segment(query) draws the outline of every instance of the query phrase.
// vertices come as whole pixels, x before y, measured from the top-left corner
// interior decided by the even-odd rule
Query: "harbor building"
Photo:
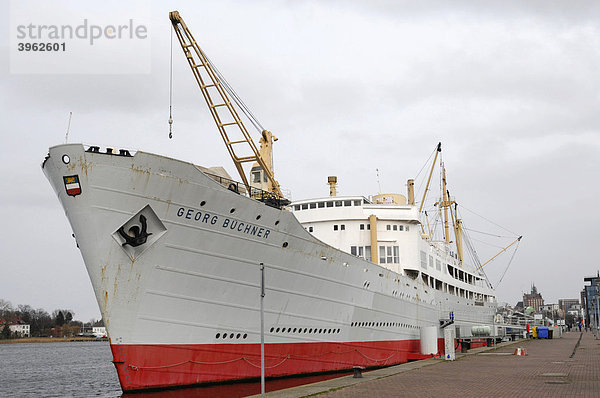
[[[539,312],[541,307],[545,304],[541,294],[537,290],[536,286],[532,284],[531,293],[527,294],[526,292],[523,296],[523,306],[526,310],[526,308],[531,307],[537,312]]]
[[[600,320],[600,272],[595,276],[583,278],[585,282],[590,282],[590,285],[585,285],[582,294],[582,305],[585,312],[585,326],[592,327],[597,330],[599,328]]]

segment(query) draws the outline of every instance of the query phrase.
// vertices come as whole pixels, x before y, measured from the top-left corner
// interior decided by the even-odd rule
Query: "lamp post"
[[[598,286],[596,286],[596,293],[594,293],[594,297],[596,300],[596,306],[594,313],[596,316],[596,325],[594,325],[594,335],[598,340],[598,330],[599,326],[598,325],[598,321],[600,321],[600,308],[599,304],[600,294],[598,291]],[[592,302],[593,306],[594,302]]]
[[[264,334],[264,308],[265,286],[265,281],[264,272],[265,270],[264,263],[260,263],[261,280],[260,287],[260,327],[261,341],[260,345],[261,353],[261,397],[265,397],[266,390],[265,387],[265,357]]]

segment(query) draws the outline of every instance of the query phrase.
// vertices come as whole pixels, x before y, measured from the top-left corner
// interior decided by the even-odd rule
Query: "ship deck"
[[[422,360],[363,373],[363,378],[343,377],[268,393],[267,397],[278,398],[302,397],[316,394],[320,397],[386,397],[402,395],[409,397],[472,397],[491,396],[495,397],[536,396],[567,396],[596,397],[600,388],[600,369],[597,365],[600,343],[591,332],[582,332],[580,344],[571,358],[581,333],[572,331],[564,333],[562,338],[546,340],[526,340],[504,343],[492,348],[484,347],[470,350],[464,354],[456,353],[457,360],[452,362],[435,359]],[[526,349],[527,356],[515,356],[514,352],[517,347]]]

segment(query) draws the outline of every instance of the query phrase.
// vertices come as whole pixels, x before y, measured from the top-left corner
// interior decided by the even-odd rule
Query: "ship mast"
[[[271,158],[271,145],[275,139],[269,131],[262,129],[261,134],[261,141],[265,142],[261,147],[261,152],[256,146],[231,101],[229,95],[260,131],[261,125],[255,120],[237,95],[221,75],[198,45],[192,34],[177,11],[169,12],[169,17],[182,49],[224,142],[239,174],[251,197],[253,191],[243,168],[243,163],[256,162],[266,175],[269,190],[272,195],[279,198],[283,198],[280,187],[274,176]]]
[[[419,210],[419,214],[421,214],[422,213],[425,201],[431,180],[431,179],[435,166],[438,155],[441,151],[441,142],[439,142],[436,148],[436,151],[429,174],[427,182],[420,205]],[[423,235],[425,232],[424,227],[422,223],[421,224],[421,228]],[[429,234],[431,234],[431,232],[429,229]],[[428,237],[431,238],[431,235]]]

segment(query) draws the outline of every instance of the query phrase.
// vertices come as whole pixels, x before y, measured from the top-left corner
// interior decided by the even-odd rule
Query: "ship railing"
[[[229,190],[238,194],[243,195],[262,202],[269,206],[280,209],[290,204],[290,202],[287,198],[282,198],[271,192],[253,187],[250,188],[250,192],[248,192],[244,184],[240,182],[221,176],[215,174],[203,172],[208,176]]]

